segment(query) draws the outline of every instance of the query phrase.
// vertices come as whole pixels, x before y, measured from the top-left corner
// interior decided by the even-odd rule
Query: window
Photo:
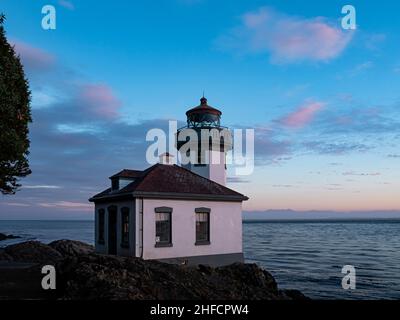
[[[121,209],[121,224],[122,222],[121,229],[121,246],[124,247],[129,247],[129,208],[125,207]]]
[[[119,178],[113,178],[111,179],[112,183],[112,190],[119,190]]]
[[[99,209],[98,212],[98,243],[104,244],[104,239],[105,221],[105,210],[103,209]]]
[[[172,228],[171,219],[172,209],[170,208],[163,207],[161,208],[156,208],[156,235],[155,242],[156,242],[155,246],[157,247],[168,246],[172,246]]]
[[[200,210],[196,209],[196,244],[209,244],[210,242],[210,231],[209,210]]]

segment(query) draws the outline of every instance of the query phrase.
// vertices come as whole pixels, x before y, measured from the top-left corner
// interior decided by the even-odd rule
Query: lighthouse
[[[232,134],[228,128],[221,126],[221,120],[222,112],[219,110],[209,105],[207,99],[203,96],[200,100],[200,105],[192,108],[186,112],[187,122],[186,126],[178,130],[176,145],[180,155],[181,161],[181,166],[201,176],[225,186],[226,184],[226,160],[227,152],[232,149]]]
[[[246,196],[225,186],[226,180],[226,156],[228,151],[232,149],[232,137],[228,128],[221,126],[221,111],[208,105],[206,97],[202,97],[198,106],[186,111],[187,125],[177,131],[175,142],[181,159],[181,166],[174,164],[169,153],[161,155],[160,162],[144,170],[124,169],[110,176],[110,187],[88,199],[95,204],[95,239],[96,253],[138,257],[148,260],[156,260],[176,264],[221,266],[243,261],[242,230],[242,202],[249,200]]]

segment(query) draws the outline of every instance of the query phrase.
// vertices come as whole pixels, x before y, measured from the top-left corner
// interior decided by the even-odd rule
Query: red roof
[[[200,99],[201,103],[200,105],[193,108],[187,111],[186,114],[188,117],[190,114],[197,113],[209,113],[214,114],[220,116],[222,115],[222,112],[219,110],[207,104],[207,99],[204,97]]]
[[[94,196],[89,200],[95,202],[99,200],[104,200],[121,196],[133,197],[172,198],[179,198],[194,199],[201,198],[205,200],[236,201],[244,201],[249,199],[247,197],[235,191],[206,178],[196,174],[191,171],[176,165],[169,165],[157,164],[143,171],[133,170],[124,170],[111,177],[116,177],[120,176],[136,178],[135,180],[120,190],[115,191],[110,188]]]
[[[143,173],[144,172],[140,170],[136,170],[124,169],[123,170],[114,175],[110,177],[111,178],[109,179],[118,177],[127,178],[136,178],[140,177]]]

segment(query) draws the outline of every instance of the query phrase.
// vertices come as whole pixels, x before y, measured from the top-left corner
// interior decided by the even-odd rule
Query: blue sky
[[[91,217],[92,207],[86,200],[93,194],[108,186],[107,177],[122,168],[145,168],[146,131],[154,127],[166,127],[168,119],[185,120],[184,113],[188,108],[197,105],[204,89],[210,104],[223,110],[223,124],[232,128],[243,127],[256,129],[256,168],[253,175],[236,180],[229,186],[251,197],[244,207],[248,210],[280,209],[353,211],[362,210],[400,210],[399,194],[400,184],[399,146],[400,130],[400,60],[399,55],[400,39],[399,4],[393,1],[354,1],[350,3],[356,8],[357,30],[342,30],[341,23],[343,1],[232,1],[190,0],[150,1],[23,1],[0,0],[0,10],[7,15],[6,28],[8,37],[20,54],[33,90],[30,163],[34,174],[23,180],[23,189],[15,196],[3,196],[0,200],[0,218],[19,217],[45,218],[78,217]],[[53,4],[57,11],[57,30],[41,29],[42,6]]]

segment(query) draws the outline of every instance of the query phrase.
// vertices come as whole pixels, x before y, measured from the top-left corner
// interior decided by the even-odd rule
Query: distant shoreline
[[[305,222],[316,222],[314,223],[323,222],[349,222],[353,223],[360,222],[400,222],[400,217],[386,218],[382,218],[372,217],[374,218],[363,217],[359,218],[355,217],[350,217],[348,218],[289,218],[285,219],[273,218],[260,218],[252,219],[246,218],[241,220],[244,223],[257,223],[270,222],[274,223],[285,222],[296,222],[300,223]],[[31,222],[64,222],[62,221],[71,222],[94,222],[94,220],[78,219],[0,219],[0,223],[3,221],[7,222],[18,221]]]
[[[379,222],[383,223],[385,222],[389,223],[393,222],[396,223],[400,223],[400,218],[301,218],[299,219],[243,219],[242,222],[245,223],[356,223]]]

